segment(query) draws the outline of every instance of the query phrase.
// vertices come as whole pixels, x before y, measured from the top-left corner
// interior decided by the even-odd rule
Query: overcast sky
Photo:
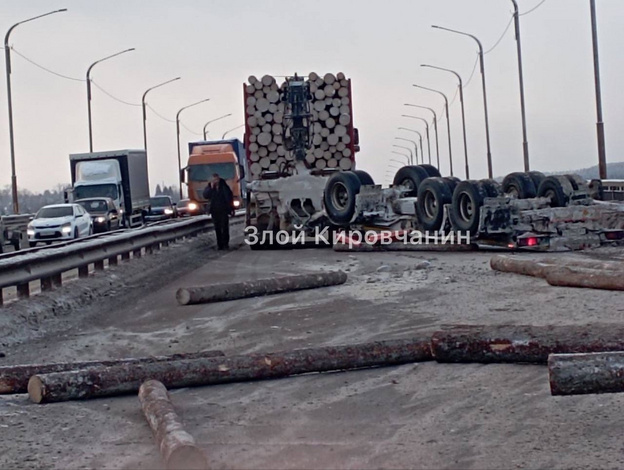
[[[452,75],[418,67],[422,62],[457,70],[467,82],[476,59],[476,44],[468,38],[430,29],[433,23],[479,35],[487,51],[497,41],[511,17],[512,5],[509,0],[317,0],[313,2],[220,0],[3,0],[0,4],[0,30],[3,34],[13,23],[61,7],[70,10],[19,26],[11,35],[10,44],[20,53],[44,67],[68,76],[83,79],[88,66],[97,59],[133,46],[136,50],[96,66],[91,74],[94,82],[121,100],[137,104],[146,88],[179,75],[183,79],[151,93],[147,102],[166,118],[173,121],[178,108],[207,97],[212,100],[184,112],[181,138],[183,159],[186,154],[186,142],[199,139],[204,122],[230,112],[232,116],[209,126],[211,138],[220,138],[225,131],[243,123],[242,85],[249,76],[343,72],[353,80],[354,124],[359,128],[362,151],[357,156],[358,168],[368,170],[378,182],[386,182],[393,146],[395,136],[412,137],[396,128],[402,126],[425,130],[417,121],[399,117],[405,113],[428,115],[402,106],[408,102],[444,109],[440,96],[411,87],[414,82],[455,95],[456,85]],[[532,169],[550,171],[588,167],[597,163],[593,77],[589,0],[547,0],[540,8],[521,18],[530,150]],[[88,151],[86,83],[58,77],[39,69],[13,52],[13,99],[18,186],[38,191],[69,181],[68,154]],[[496,176],[522,169],[522,145],[515,41],[511,27],[496,49],[485,56],[494,169]],[[620,161],[624,147],[623,66],[622,59],[624,4],[621,0],[597,0],[608,161]],[[143,147],[141,108],[117,102],[94,87],[93,108],[94,151]],[[151,185],[177,183],[176,126],[148,111],[148,144]],[[486,177],[485,137],[479,70],[465,90],[470,165],[473,179]],[[0,90],[0,186],[11,184],[5,84]],[[459,101],[450,107],[455,174],[464,177]],[[445,121],[440,123],[442,172],[449,173]],[[535,7],[541,0],[517,0],[523,13]],[[242,138],[242,129],[229,135]]]

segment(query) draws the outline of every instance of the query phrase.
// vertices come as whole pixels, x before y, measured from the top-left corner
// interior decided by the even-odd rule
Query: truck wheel
[[[516,172],[508,175],[504,178],[502,185],[504,194],[506,194],[519,199],[525,199],[534,198],[538,194],[532,179],[528,174],[520,172]]]
[[[549,176],[544,179],[540,185],[538,192],[538,197],[550,198],[551,202],[551,207],[564,207],[568,205],[571,194],[575,191],[567,176]]]
[[[480,210],[484,200],[488,195],[485,185],[480,182],[474,181],[464,181],[459,183],[453,193],[451,209],[452,221],[455,229],[468,232],[472,235],[476,234],[479,226],[480,214]]]
[[[375,185],[374,181],[370,174],[365,171],[361,170],[356,170],[352,172],[355,173],[359,179],[362,186],[367,185]]]
[[[430,177],[441,177],[441,175],[439,171],[435,166],[428,164],[420,164],[422,165],[417,165],[419,166],[425,170],[429,176]]]
[[[360,178],[353,172],[348,171],[336,173],[329,178],[324,191],[324,203],[326,211],[330,221],[338,225],[348,224],[353,218],[355,211],[356,197],[360,190],[361,186]]]
[[[422,168],[418,166],[406,166],[399,169],[396,174],[393,181],[393,186],[403,186],[409,188],[409,192],[404,195],[407,197],[417,197],[419,187],[423,181],[429,177],[428,173]]]
[[[587,188],[587,183],[580,175],[574,174],[567,174],[566,176],[570,182],[574,190],[577,191],[577,190]]]
[[[600,179],[592,179],[589,184],[590,195],[594,199],[604,201],[604,188]]]
[[[448,204],[452,202],[452,193],[447,182],[442,178],[428,178],[419,186],[416,207],[417,215],[421,225],[426,230],[430,230],[434,231],[441,229],[444,213],[444,205]]]
[[[443,177],[443,179],[447,184],[452,195],[456,187],[461,181],[459,178],[455,177]]]
[[[488,197],[500,197],[503,193],[502,189],[501,184],[496,181],[492,179],[483,179],[478,182],[484,187]]]
[[[527,173],[533,182],[536,189],[536,191],[539,187],[541,183],[546,177],[542,172],[536,171],[530,171]]]

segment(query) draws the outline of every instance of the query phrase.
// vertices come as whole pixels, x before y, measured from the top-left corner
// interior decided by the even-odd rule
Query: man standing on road
[[[220,250],[225,250],[229,249],[229,217],[233,212],[233,194],[226,181],[219,176],[219,174],[214,173],[211,181],[208,186],[204,189],[203,195],[205,199],[210,201],[210,213],[212,217],[216,235],[218,248]]]

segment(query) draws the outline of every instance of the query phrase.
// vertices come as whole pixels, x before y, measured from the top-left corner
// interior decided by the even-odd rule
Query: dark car
[[[146,215],[146,220],[150,221],[154,221],[163,220],[174,218],[177,216],[176,207],[172,200],[170,196],[157,196],[150,198],[150,210],[147,216]]]
[[[191,216],[196,215],[200,213],[200,207],[198,203],[189,199],[182,199],[177,203],[176,207],[177,213],[179,217]]]
[[[104,232],[119,229],[121,224],[119,213],[112,198],[86,198],[84,199],[76,200],[75,203],[80,204],[90,215],[92,219],[94,232]]]

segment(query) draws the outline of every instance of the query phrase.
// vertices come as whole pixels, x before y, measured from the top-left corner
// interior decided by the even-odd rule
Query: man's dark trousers
[[[212,218],[215,230],[217,241],[217,245],[220,250],[228,248],[230,236],[229,235],[229,216],[228,212],[219,210],[212,213]]]

